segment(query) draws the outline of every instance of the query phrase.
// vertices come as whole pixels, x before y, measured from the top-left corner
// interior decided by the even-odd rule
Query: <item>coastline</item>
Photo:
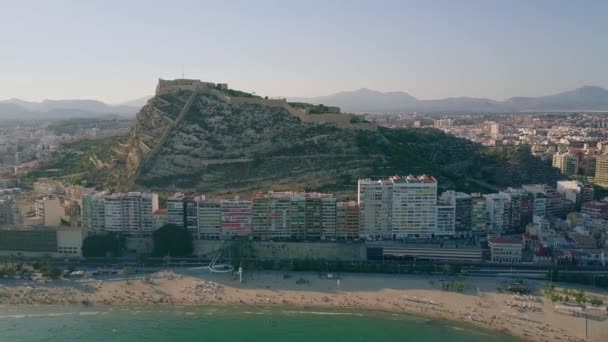
[[[289,272],[249,272],[241,284],[230,276],[204,273],[198,274],[178,274],[170,272],[161,272],[150,279],[79,282],[70,281],[34,285],[5,285],[0,287],[0,305],[43,305],[47,304],[64,305],[100,306],[144,305],[155,304],[188,306],[197,305],[318,309],[335,309],[412,315],[432,320],[444,320],[472,325],[482,329],[515,336],[529,341],[585,341],[585,318],[554,312],[552,303],[539,292],[545,282],[525,281],[533,290],[532,296],[518,296],[497,291],[502,281],[494,278],[466,278],[464,293],[440,290],[437,278],[410,275],[400,276],[369,274],[347,274],[338,279],[320,278],[317,274]],[[608,336],[608,321],[595,321],[587,324],[591,330],[590,341],[599,341]],[[527,310],[521,310],[521,305],[525,306]]]

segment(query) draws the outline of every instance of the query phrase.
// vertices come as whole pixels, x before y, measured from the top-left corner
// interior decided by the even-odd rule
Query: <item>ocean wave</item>
[[[357,316],[361,317],[365,315],[360,313],[342,312],[328,312],[308,311],[283,311],[284,314],[298,314],[319,315],[325,315],[336,316],[340,315],[349,316]]]
[[[25,314],[5,315],[0,315],[0,319],[17,319],[30,318],[51,317],[57,317],[75,314],[70,312],[68,313],[58,313],[38,314]]]

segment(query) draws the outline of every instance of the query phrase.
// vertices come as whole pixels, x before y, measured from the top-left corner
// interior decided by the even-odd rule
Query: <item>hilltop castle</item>
[[[208,89],[228,90],[228,84],[224,83],[219,83],[217,84],[209,82],[202,82],[201,80],[193,79],[184,79],[166,80],[160,79],[156,88],[156,95],[162,95],[172,91],[181,90],[198,91],[205,88]]]

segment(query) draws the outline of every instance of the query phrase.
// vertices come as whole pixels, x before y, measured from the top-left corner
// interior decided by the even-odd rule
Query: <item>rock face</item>
[[[250,189],[285,185],[300,188],[304,186],[315,186],[334,181],[339,174],[347,172],[366,175],[371,169],[372,160],[359,152],[352,129],[370,130],[376,128],[368,123],[350,123],[351,116],[343,114],[308,114],[308,109],[293,107],[283,100],[268,100],[257,97],[232,97],[211,85],[206,84],[195,89],[163,87],[162,80],[156,94],[139,113],[126,147],[126,187],[141,186],[157,189],[176,189],[210,191],[220,191],[225,189],[246,191]]]
[[[431,173],[439,178],[440,184],[465,189],[477,179],[491,185],[515,185],[522,182],[553,181],[556,175],[550,167],[528,157],[529,153],[521,151],[506,155],[493,151],[487,151],[480,146],[432,129],[393,129],[379,128],[353,115],[336,113],[316,114],[308,107],[298,104],[291,105],[283,100],[269,100],[229,89],[225,84],[218,85],[192,80],[161,81],[156,94],[139,112],[126,144],[117,149],[114,161],[106,170],[118,176],[120,189],[144,188],[160,191],[184,190],[211,193],[242,193],[262,190],[303,189],[338,191],[342,189],[352,192],[356,190],[355,180],[360,177],[386,176],[398,173]]]

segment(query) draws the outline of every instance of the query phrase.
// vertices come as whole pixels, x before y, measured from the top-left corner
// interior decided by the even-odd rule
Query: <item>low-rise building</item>
[[[490,237],[488,240],[488,246],[490,250],[491,260],[492,262],[503,263],[517,263],[522,262],[523,243],[521,235],[513,235],[511,236],[504,236]]]

